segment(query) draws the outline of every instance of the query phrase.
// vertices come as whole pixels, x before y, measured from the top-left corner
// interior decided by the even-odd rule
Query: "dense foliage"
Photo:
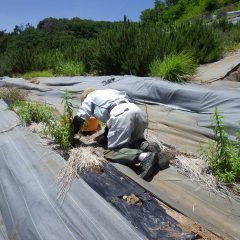
[[[155,0],[155,5],[153,9],[147,9],[142,12],[141,17],[142,23],[147,24],[154,22],[160,24],[165,24],[170,23],[174,21],[178,21],[181,22],[190,19],[200,17],[209,18],[211,13],[213,13],[220,17],[224,15],[224,12],[228,11],[239,10],[240,8],[240,4],[238,0],[167,0],[165,1]]]
[[[17,75],[29,72],[36,72],[43,71],[43,75],[66,75],[70,76],[88,74],[132,74],[140,76],[145,76],[150,74],[150,65],[156,60],[160,62],[170,55],[176,55],[187,50],[195,60],[195,64],[212,62],[221,58],[225,50],[240,43],[240,29],[239,24],[235,25],[229,23],[223,19],[214,22],[204,19],[195,17],[208,11],[212,12],[217,8],[222,7],[230,3],[232,8],[238,7],[236,1],[224,0],[219,1],[197,0],[169,0],[164,3],[160,1],[155,1],[155,8],[142,11],[141,22],[137,23],[128,21],[126,16],[122,22],[106,22],[86,20],[82,20],[78,18],[68,19],[63,19],[47,18],[39,22],[36,28],[28,24],[25,26],[16,26],[11,34],[0,30],[0,76],[7,75]],[[218,12],[223,11],[219,8]],[[195,10],[201,8],[201,11]]]

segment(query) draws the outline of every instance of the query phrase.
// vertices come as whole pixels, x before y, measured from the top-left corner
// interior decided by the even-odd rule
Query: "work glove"
[[[104,134],[103,132],[104,137],[107,137],[109,130],[110,129],[106,126],[105,125]]]
[[[85,122],[85,120],[79,116],[77,115],[75,116],[74,117],[72,123],[74,127],[74,134],[78,133],[79,131],[83,126]]]

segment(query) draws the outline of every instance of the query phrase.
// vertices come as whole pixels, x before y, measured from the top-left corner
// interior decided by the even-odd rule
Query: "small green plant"
[[[217,108],[216,108],[213,115],[211,119],[214,132],[214,138],[215,142],[212,142],[202,149],[201,154],[204,159],[209,162],[211,167],[220,181],[229,183],[234,182],[240,180],[240,128],[237,133],[237,137],[236,141],[231,141],[227,132],[226,126],[224,125],[223,118],[220,114]]]
[[[33,122],[39,123],[41,122],[45,123],[49,123],[53,118],[53,114],[54,108],[51,107],[44,104],[30,102],[18,101],[13,104],[12,107],[17,113],[21,119],[24,123],[29,124]]]
[[[168,80],[176,82],[180,82],[184,81],[186,75],[190,75],[193,74],[197,66],[193,58],[190,53],[184,52],[180,52],[182,53],[167,56],[162,62],[158,59],[154,60],[152,64],[150,66],[150,75],[152,76],[156,76],[161,77]]]
[[[55,67],[54,73],[57,75],[70,76],[78,76],[83,75],[84,71],[84,66],[82,62],[70,61],[71,60],[65,61],[61,60]]]
[[[55,121],[51,121],[48,126],[49,135],[54,139],[56,143],[58,143],[63,150],[68,150],[71,146],[73,140],[74,134],[74,130],[72,122],[73,112],[73,106],[71,102],[72,97],[70,93],[66,91],[65,90],[64,97],[62,102],[64,105],[64,112],[62,116],[61,114],[60,120],[59,122]]]

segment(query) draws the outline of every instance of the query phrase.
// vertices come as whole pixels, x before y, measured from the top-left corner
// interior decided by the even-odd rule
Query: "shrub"
[[[96,53],[95,64],[96,69],[102,73],[107,75],[116,74],[128,74],[133,71],[132,66],[129,66],[129,62],[131,58],[132,53],[136,50],[136,42],[137,32],[138,28],[134,25],[130,23],[125,23],[123,24],[117,25],[101,35],[98,40],[98,45],[99,47]]]
[[[210,11],[211,12],[219,8],[220,6],[219,0],[205,0],[205,6],[204,6],[206,11]]]
[[[210,143],[202,149],[201,154],[204,159],[209,162],[209,163],[219,180],[229,183],[240,180],[240,128],[237,133],[237,138],[235,142],[230,140],[228,135],[226,126],[224,125],[223,118],[220,114],[217,108],[216,108],[213,115],[211,119],[214,131],[214,138],[215,142]]]
[[[7,56],[3,55],[0,55],[0,76],[2,76],[11,75],[12,71],[12,67],[10,61],[10,60]]]
[[[73,45],[74,44],[69,45],[68,47],[62,48],[60,50],[62,54],[63,57],[62,60],[66,59],[71,60],[77,62],[82,62],[84,66],[85,71],[87,72],[91,72],[93,65],[94,59],[94,55],[98,47],[97,44],[98,44],[96,39],[79,39],[78,43]]]
[[[9,59],[12,69],[13,73],[22,73],[33,70],[32,66],[35,61],[34,60],[34,52],[33,50],[25,49],[16,49],[13,51],[9,51],[7,56]]]
[[[181,82],[183,81],[185,76],[193,74],[196,68],[196,65],[192,56],[192,55],[186,52],[181,52],[181,53],[173,55],[173,54],[168,56],[162,61],[158,60],[158,59],[154,60],[152,64],[150,66],[150,75],[152,76],[156,76],[161,77],[168,80],[176,82]]]
[[[199,20],[194,21],[190,21],[179,24],[176,25],[173,32],[173,42],[175,42],[183,48],[187,50],[190,49],[198,63],[207,63],[215,61],[220,59],[223,55],[223,43],[220,35],[218,30],[216,30],[214,26],[210,25]]]

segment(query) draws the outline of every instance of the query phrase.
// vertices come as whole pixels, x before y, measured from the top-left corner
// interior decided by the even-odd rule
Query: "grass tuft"
[[[196,69],[197,66],[192,55],[187,52],[182,52],[178,54],[172,54],[168,56],[162,61],[158,59],[154,60],[152,64],[150,66],[150,75],[156,77],[160,77],[167,80],[177,82],[183,82],[185,79],[186,75],[190,75],[194,73]]]
[[[71,60],[67,61],[59,61],[59,63],[55,66],[55,70],[54,71],[56,75],[71,76],[78,76],[83,75],[84,71],[84,66],[82,62],[70,61]]]

